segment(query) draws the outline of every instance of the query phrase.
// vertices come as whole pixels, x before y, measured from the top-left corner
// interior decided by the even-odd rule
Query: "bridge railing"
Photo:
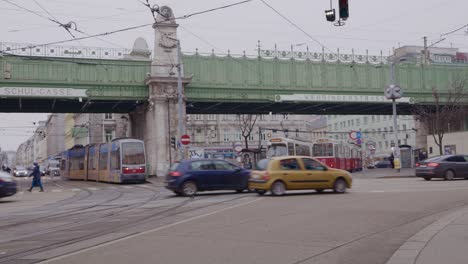
[[[321,52],[312,52],[308,50],[304,51],[295,51],[291,49],[290,51],[280,51],[275,49],[273,50],[259,50],[260,56],[266,58],[292,59],[301,60],[308,60],[320,62],[321,61],[328,62],[355,63],[363,63],[380,64],[384,64],[388,63],[388,56],[384,56],[382,50],[379,55],[369,55],[368,51],[366,51],[366,54],[355,54],[353,49],[351,54],[341,54],[339,48],[336,53],[326,53],[324,48]]]
[[[242,54],[234,54],[229,52],[225,53],[215,53],[213,49],[211,53],[198,52],[198,48],[195,52],[184,52],[184,55],[195,56],[202,56],[206,57],[211,56],[221,57],[248,58],[257,58],[259,57],[267,59],[284,59],[309,60],[318,62],[347,63],[355,63],[388,64],[388,56],[384,56],[381,50],[380,55],[369,55],[367,51],[365,55],[361,54],[354,54],[354,49],[351,54],[342,54],[338,49],[336,53],[325,53],[324,49],[322,52],[300,51],[296,51],[292,50],[288,51],[272,50],[258,50],[257,54],[248,54],[245,52]]]
[[[0,53],[11,54],[23,56],[31,56],[54,57],[79,58],[100,59],[122,59],[131,52],[129,49],[117,48],[102,48],[98,47],[76,46],[43,45],[18,43],[0,42]]]

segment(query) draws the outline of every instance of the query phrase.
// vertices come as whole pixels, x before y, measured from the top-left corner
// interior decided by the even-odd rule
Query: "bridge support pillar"
[[[172,162],[181,159],[178,155],[179,152],[170,146],[170,138],[173,137],[180,139],[178,132],[178,117],[177,86],[177,78],[171,77],[151,77],[146,80],[146,83],[149,87],[149,97],[148,104],[136,110],[131,114],[133,127],[132,126],[133,136],[144,140],[146,148],[148,171],[149,175],[164,176]],[[185,99],[182,105],[184,125],[185,125]],[[191,80],[188,78],[183,78],[183,82],[184,86]]]

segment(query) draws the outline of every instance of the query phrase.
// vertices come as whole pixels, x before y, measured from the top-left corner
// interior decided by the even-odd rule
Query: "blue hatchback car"
[[[248,189],[248,180],[250,176],[250,171],[242,168],[224,160],[216,159],[198,159],[196,160],[186,160],[172,164],[166,176],[166,188],[172,191],[178,195],[191,196],[195,195],[199,191],[224,190],[236,190],[238,193]]]

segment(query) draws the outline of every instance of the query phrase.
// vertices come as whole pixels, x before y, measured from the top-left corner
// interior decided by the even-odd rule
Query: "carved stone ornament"
[[[177,96],[177,92],[176,88],[172,85],[163,84],[159,84],[157,85],[153,85],[151,94],[153,97],[157,97],[162,98],[160,97],[168,98],[172,98]]]
[[[159,44],[162,47],[168,49],[172,49],[176,47],[177,47],[177,43],[175,35],[175,33],[161,32]]]

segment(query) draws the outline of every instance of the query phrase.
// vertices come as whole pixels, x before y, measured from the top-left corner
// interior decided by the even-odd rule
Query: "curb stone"
[[[445,216],[426,227],[414,235],[410,238],[404,243],[400,247],[392,256],[385,264],[412,264],[416,263],[417,259],[428,243],[441,231],[459,217],[463,216],[464,214],[468,213],[468,206],[465,207]]]

